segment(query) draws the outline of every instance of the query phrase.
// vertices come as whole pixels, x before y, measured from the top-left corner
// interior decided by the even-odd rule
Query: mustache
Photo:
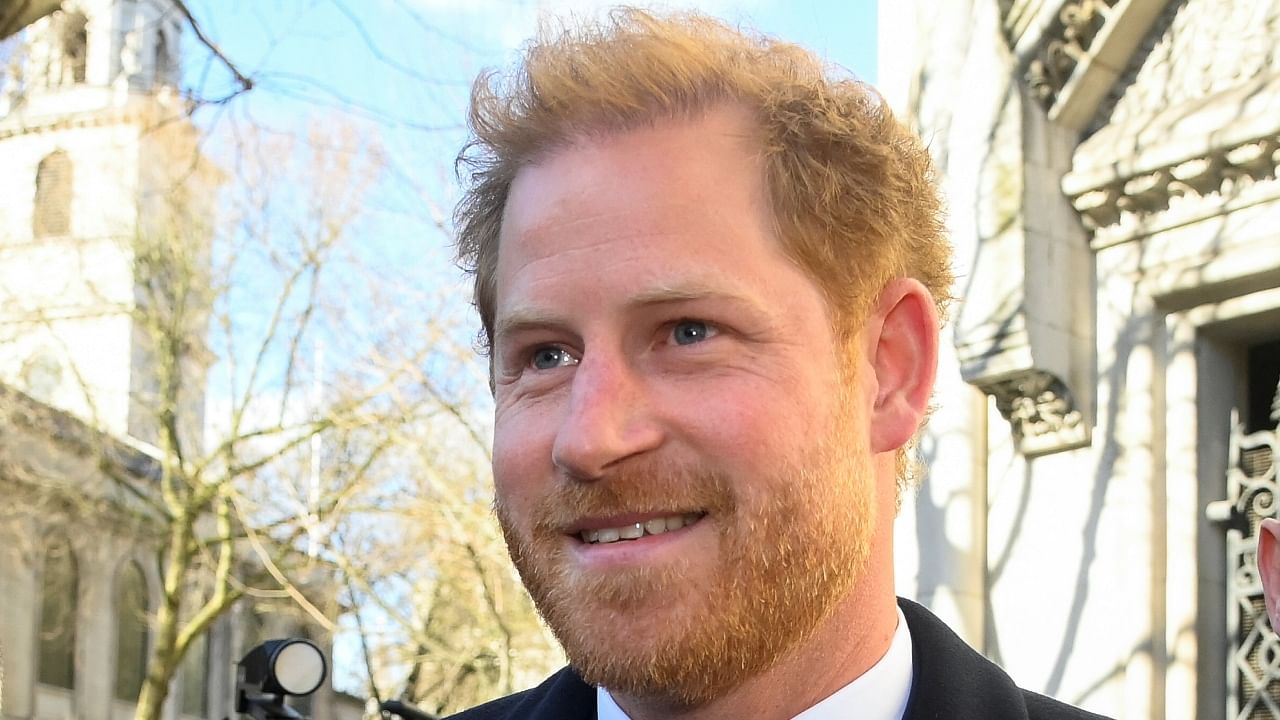
[[[560,535],[583,518],[639,513],[679,514],[697,512],[710,514],[731,513],[737,506],[731,480],[725,473],[696,465],[654,460],[639,460],[613,470],[602,477],[590,480],[561,476],[554,488],[533,506],[531,517],[535,535]]]

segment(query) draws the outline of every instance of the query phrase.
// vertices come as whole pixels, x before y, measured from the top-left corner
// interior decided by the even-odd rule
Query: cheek
[[[682,393],[682,411],[689,423],[698,427],[701,433],[717,436],[725,443],[735,445],[740,452],[748,454],[777,452],[778,448],[814,437],[828,427],[835,404],[835,387],[797,373],[786,375],[779,373],[766,377],[749,376],[736,378],[729,381],[708,383],[692,392]],[[696,402],[689,402],[690,397],[698,398]]]
[[[496,497],[507,507],[507,511],[521,517],[526,516],[526,509],[532,505],[551,480],[551,453],[552,433],[541,430],[548,425],[535,422],[516,413],[507,413],[496,418],[492,464]]]
[[[812,450],[815,441],[830,431],[830,406],[823,398],[786,387],[770,386],[756,383],[712,393],[704,392],[699,402],[683,404],[681,420],[672,424],[684,427],[688,444],[713,456],[721,466],[738,476],[746,477],[759,473],[761,469],[776,467],[780,461],[794,462]]]

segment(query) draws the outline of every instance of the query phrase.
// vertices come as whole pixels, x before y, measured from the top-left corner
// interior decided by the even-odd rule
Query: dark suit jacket
[[[898,599],[912,637],[913,682],[904,720],[1107,720],[1101,716],[1085,712],[1041,695],[1017,688],[1007,674],[970,648],[943,623],[922,606],[904,599]],[[564,668],[535,688],[490,702],[454,716],[458,720],[596,720],[596,690],[582,681],[572,668]]]

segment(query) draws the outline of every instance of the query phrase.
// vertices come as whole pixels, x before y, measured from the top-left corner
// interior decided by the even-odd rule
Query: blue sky
[[[459,145],[468,84],[481,68],[508,64],[516,47],[532,34],[539,13],[598,13],[610,4],[599,0],[298,0],[271,2],[252,0],[193,0],[190,6],[207,31],[242,70],[260,82],[244,113],[250,119],[286,129],[306,116],[315,117],[335,109],[382,128],[393,150],[411,150],[420,168],[424,149],[437,153],[448,164]],[[875,0],[696,0],[665,3],[669,7],[694,8],[801,44],[873,83],[876,75]],[[217,97],[229,90],[228,75],[215,64],[188,61],[186,81],[205,97]],[[208,57],[195,50],[187,58]]]
[[[513,48],[530,35],[539,14],[595,14],[611,4],[600,0],[303,0],[268,2],[247,0],[195,0],[189,4],[211,35],[247,72],[285,71],[329,82],[354,97],[374,97],[388,84],[411,76],[403,68],[440,80],[445,84],[465,84],[479,67],[504,62]],[[875,0],[669,0],[652,7],[694,8],[801,44],[871,80],[875,78]],[[356,26],[357,21],[379,48],[374,52]],[[390,61],[375,57],[377,51]]]
[[[226,106],[206,107],[196,121],[217,132],[252,127],[297,134],[310,125],[335,126],[352,123],[386,149],[387,174],[370,200],[369,211],[380,215],[372,241],[397,254],[396,266],[450,270],[447,225],[457,193],[452,162],[465,138],[464,118],[469,85],[481,68],[510,65],[518,46],[534,32],[539,14],[600,14],[612,4],[601,0],[190,0],[189,5],[206,32],[258,87]],[[876,76],[876,0],[670,0],[649,7],[693,8],[808,47],[830,61],[873,83]],[[233,88],[228,72],[188,38],[184,82],[198,97],[222,98]]]

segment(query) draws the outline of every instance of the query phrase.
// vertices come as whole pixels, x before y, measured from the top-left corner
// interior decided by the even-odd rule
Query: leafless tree
[[[24,472],[0,456],[0,483],[22,480],[43,505],[78,518],[92,517],[162,550],[162,593],[150,621],[150,655],[135,717],[157,720],[186,654],[214,622],[242,600],[287,601],[339,636],[353,637],[363,651],[362,681],[377,699],[399,698],[442,713],[526,686],[562,660],[512,570],[491,512],[487,379],[472,357],[464,294],[440,264],[385,236],[448,244],[443,200],[375,140],[388,119],[356,104],[344,117],[326,107],[303,132],[256,124],[234,104],[271,90],[271,73],[236,65],[180,3],[199,40],[232,75],[234,91],[223,98],[191,94],[188,110],[218,113],[197,131],[184,114],[160,119],[145,133],[168,161],[156,164],[136,199],[138,222],[109,239],[96,238],[78,251],[99,252],[105,244],[129,260],[130,286],[124,294],[103,289],[85,255],[72,315],[34,299],[0,292],[0,356],[36,333],[56,344],[91,314],[127,319],[137,353],[125,427],[101,403],[102,388],[86,366],[95,360],[63,347],[61,406],[85,424],[80,450],[114,486],[99,494]],[[121,443],[149,460],[145,468],[119,460]],[[34,366],[12,366],[6,382],[22,385]],[[363,36],[360,16],[337,4]],[[402,67],[391,70],[426,83]]]

